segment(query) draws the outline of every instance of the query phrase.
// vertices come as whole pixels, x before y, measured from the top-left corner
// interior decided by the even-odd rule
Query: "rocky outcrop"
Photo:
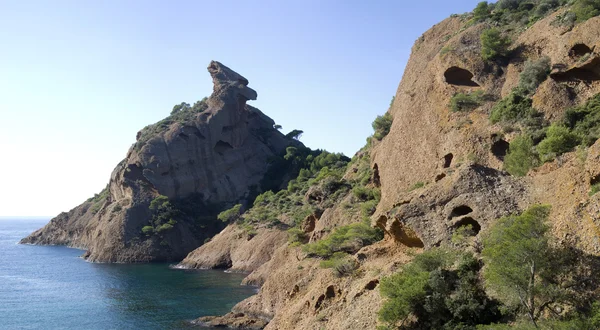
[[[266,173],[270,159],[280,155],[289,145],[300,146],[299,142],[285,136],[273,127],[275,122],[257,109],[246,104],[248,100],[255,100],[258,94],[248,86],[248,80],[219,62],[212,61],[208,68],[214,84],[213,93],[208,99],[177,109],[163,121],[145,128],[138,133],[137,141],[129,150],[126,157],[113,171],[107,189],[102,194],[55,218],[46,226],[23,239],[21,243],[40,244],[61,244],[87,249],[87,260],[106,262],[134,262],[168,260],[180,260],[224,227],[215,219],[217,213],[225,206],[245,200],[260,183]],[[149,209],[151,201],[161,195],[166,196],[172,205],[158,211]],[[169,225],[156,220],[166,210],[177,214]],[[141,232],[144,226],[153,226],[151,234]]]
[[[416,42],[390,111],[393,121],[390,133],[381,141],[371,140],[370,161],[373,177],[370,182],[381,189],[381,200],[371,222],[385,231],[385,239],[373,245],[364,247],[351,257],[359,269],[350,277],[337,277],[328,269],[319,268],[319,259],[308,258],[301,248],[284,243],[275,250],[271,257],[246,278],[246,283],[261,284],[258,294],[237,304],[230,316],[217,321],[235,327],[235,316],[257,320],[270,320],[264,329],[373,329],[377,327],[377,313],[382,301],[377,288],[381,278],[393,273],[422,249],[447,244],[457,246],[462,243],[452,237],[468,236],[469,249],[479,251],[482,234],[500,217],[519,212],[534,204],[552,204],[551,227],[559,242],[595,255],[600,254],[600,194],[590,195],[592,185],[600,183],[600,141],[584,152],[570,152],[532,171],[526,177],[516,178],[503,171],[503,161],[514,133],[504,132],[502,126],[490,124],[489,115],[492,105],[516,87],[525,62],[547,56],[554,67],[552,73],[539,87],[533,97],[533,105],[548,120],[557,121],[568,107],[582,103],[600,91],[598,52],[600,16],[574,27],[553,23],[565,12],[561,9],[520,32],[514,41],[510,58],[492,63],[483,61],[480,52],[480,36],[488,23],[473,24],[466,16],[451,17],[431,28]],[[325,237],[334,227],[360,221],[361,217],[347,195],[335,205],[324,208],[320,216],[310,222],[309,242],[315,242]],[[453,94],[483,91],[488,99],[471,112],[451,112],[448,105]],[[307,199],[320,200],[319,188],[312,186],[307,193]],[[194,253],[194,260],[203,260],[209,251],[199,252],[202,248]],[[225,246],[242,246],[229,235]],[[348,173],[358,171],[350,165]],[[219,250],[214,245],[209,253]]]
[[[519,35],[512,45],[513,53],[507,63],[486,63],[481,59],[479,37],[486,24],[480,24],[464,27],[464,18],[458,17],[449,18],[431,28],[416,42],[390,111],[394,119],[390,134],[375,146],[372,157],[372,167],[377,167],[381,182],[382,201],[378,206],[377,219],[410,200],[411,206],[416,202],[409,197],[411,187],[418,183],[436,183],[448,174],[448,170],[466,162],[472,162],[499,171],[503,169],[503,158],[513,134],[504,134],[501,126],[489,124],[489,113],[494,102],[485,102],[471,113],[451,112],[448,107],[451,97],[458,92],[484,91],[490,100],[499,100],[518,85],[519,75],[526,61],[548,57],[554,68],[549,78],[541,84],[533,98],[534,107],[543,113],[547,120],[560,120],[568,107],[582,103],[600,91],[600,81],[594,78],[598,69],[597,56],[600,17],[596,17],[574,27],[553,24],[565,9],[561,9],[536,23]],[[554,185],[547,181],[547,186],[541,187],[538,180],[524,179],[521,184],[531,193],[513,196],[511,204],[525,206],[534,203],[549,203],[555,200],[549,195],[538,199],[535,191],[553,191]],[[552,212],[566,222],[568,217],[578,217],[575,211],[567,215],[563,209],[553,208]],[[440,240],[436,233],[421,239],[426,247]],[[423,193],[427,200],[435,196],[435,188]],[[566,199],[575,205],[580,201],[573,194]],[[434,222],[449,222],[441,212]],[[394,227],[408,226],[407,219],[400,220]],[[413,230],[420,238],[419,229],[410,227],[403,230],[409,233]],[[433,204],[441,206],[451,200],[440,199]],[[563,175],[556,171],[553,175],[555,180]],[[503,210],[514,212],[517,208],[511,207]],[[571,232],[571,237],[584,234]],[[491,194],[483,192],[482,199]],[[387,227],[392,226],[389,216]],[[536,177],[537,170],[529,174]],[[577,241],[587,241],[580,236]],[[409,205],[402,205],[406,212]]]
[[[270,260],[275,250],[287,241],[287,232],[274,228],[260,228],[254,233],[249,233],[238,225],[234,224],[226,228],[207,243],[190,253],[179,265],[181,268],[193,268],[202,269],[221,268],[236,272],[252,272],[259,268],[261,265]]]
[[[472,235],[476,236],[481,230],[487,229],[494,220],[506,215],[516,213],[526,205],[528,193],[524,183],[502,172],[475,164],[465,164],[438,182],[414,191],[385,214],[380,215],[375,223],[397,242],[406,246],[430,248],[444,243],[448,243],[454,232],[461,227],[470,226]]]

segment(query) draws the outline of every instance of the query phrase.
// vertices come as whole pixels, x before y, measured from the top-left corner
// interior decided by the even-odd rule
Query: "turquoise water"
[[[239,285],[245,275],[225,273],[221,271],[199,271],[170,269],[168,264],[100,264],[88,263],[79,257],[83,251],[64,247],[32,246],[15,244],[37,228],[41,227],[49,220],[12,220],[0,219],[0,329],[181,329],[190,328],[188,321],[201,316],[225,314],[234,304],[255,293],[255,288]]]

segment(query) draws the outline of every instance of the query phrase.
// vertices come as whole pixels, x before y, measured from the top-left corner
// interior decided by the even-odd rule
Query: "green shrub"
[[[537,329],[537,320],[554,311],[554,306],[564,305],[574,307],[589,304],[589,299],[578,300],[577,295],[582,289],[580,285],[596,275],[577,272],[577,256],[569,249],[564,249],[551,243],[547,222],[550,214],[550,205],[534,205],[520,215],[513,215],[502,218],[491,228],[484,240],[482,254],[486,264],[484,275],[487,285],[502,302],[510,309],[516,310],[526,316]],[[547,301],[553,302],[551,306]]]
[[[373,215],[379,202],[379,200],[370,200],[361,204],[361,212],[363,216],[363,218],[367,219],[372,215]]]
[[[142,233],[148,236],[152,235],[154,232],[154,228],[151,226],[144,226],[142,229]]]
[[[412,186],[410,187],[408,191],[410,192],[411,191],[422,188],[423,187],[426,185],[424,182],[418,182],[416,183]]]
[[[508,49],[511,43],[510,39],[506,37],[502,36],[499,30],[494,28],[490,28],[483,31],[480,37],[481,45],[481,52],[482,58],[486,61],[490,61],[508,55]]]
[[[169,224],[168,222],[157,227],[156,230],[157,233],[160,233],[173,229],[173,225]]]
[[[329,268],[333,269],[335,276],[341,277],[353,275],[358,267],[358,265],[354,259],[347,254],[343,252],[335,252],[330,259],[321,261],[320,266],[322,268]]]
[[[519,6],[522,1],[523,0],[498,0],[496,3],[496,8],[502,10],[514,10],[518,9]]]
[[[356,185],[352,190],[353,195],[360,201],[379,200],[380,196],[380,190],[376,188],[369,188],[364,186],[358,185]]]
[[[476,7],[473,11],[474,19],[476,21],[480,21],[484,20],[489,17],[489,15],[491,11],[487,2],[488,1],[483,1],[478,3]]]
[[[477,91],[472,93],[457,93],[451,98],[450,103],[450,107],[453,112],[471,111],[475,109],[481,105],[483,100],[483,91]]]
[[[313,243],[308,244],[304,247],[304,251],[310,255],[308,256],[317,256],[325,258],[329,258],[336,252],[346,252],[353,253],[362,247],[369,245],[384,238],[381,230],[377,228],[373,228],[366,223],[362,222],[339,227],[335,229],[335,231],[325,238]]]
[[[179,104],[174,106],[170,114],[173,115],[181,111],[185,111],[191,109],[190,104],[186,103],[187,102],[183,102]]]
[[[550,59],[547,57],[543,57],[535,61],[526,61],[524,69],[520,74],[519,87],[524,90],[531,94],[535,92],[539,85],[547,78],[550,71]]]
[[[405,265],[400,272],[382,279],[380,287],[380,291],[385,300],[379,312],[379,319],[394,329],[400,323],[411,329],[473,329],[476,324],[486,324],[499,320],[500,316],[497,303],[486,296],[479,278],[480,263],[470,254],[439,248],[434,248],[419,255],[410,263]],[[411,324],[411,317],[415,322]]]
[[[600,94],[597,94],[586,102],[584,105],[568,109],[565,114],[564,122],[573,132],[582,138],[582,143],[587,146],[592,145],[600,136]]]
[[[118,203],[113,207],[112,211],[113,213],[120,212],[122,210],[122,206]]]
[[[241,213],[241,209],[242,205],[240,204],[236,204],[236,205],[229,209],[218,214],[218,219],[226,223],[232,223],[238,220],[239,220]]]
[[[299,140],[304,132],[301,130],[293,129],[295,130],[293,130],[285,135],[287,138],[292,139]]]
[[[566,127],[554,124],[548,128],[545,139],[541,141],[537,147],[538,153],[542,162],[550,161],[557,156],[570,151],[581,142],[581,138],[572,132]]]
[[[535,112],[532,106],[532,100],[527,95],[527,91],[520,88],[515,88],[511,93],[497,103],[492,109],[490,116],[490,120],[492,123],[505,122],[514,122],[531,117]]]
[[[382,116],[377,116],[375,120],[373,121],[372,126],[374,130],[374,134],[373,137],[379,140],[382,140],[389,133],[393,120],[392,115],[388,112],[387,112]]]
[[[287,231],[288,235],[288,242],[293,245],[297,245],[305,243],[308,237],[304,231],[298,228],[292,228]]]
[[[537,165],[537,157],[533,149],[533,140],[527,135],[519,135],[510,142],[509,149],[504,159],[504,169],[514,176],[525,176],[531,168]]]
[[[576,16],[578,22],[583,22],[593,17],[600,15],[600,0],[576,0],[572,7],[572,11]]]
[[[590,189],[589,196],[593,196],[594,195],[600,191],[600,183],[594,183],[596,184],[592,184]]]

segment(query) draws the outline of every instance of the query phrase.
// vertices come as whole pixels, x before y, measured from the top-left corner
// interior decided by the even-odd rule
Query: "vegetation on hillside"
[[[600,304],[594,302],[597,297],[598,280],[588,267],[595,257],[588,257],[571,249],[560,247],[551,240],[546,223],[550,210],[550,206],[536,205],[521,214],[501,218],[484,236],[482,259],[471,253],[453,250],[447,247],[433,248],[419,255],[410,263],[403,266],[401,271],[382,280],[380,290],[385,299],[378,316],[385,325],[381,329],[506,329],[514,327],[520,329],[597,329],[600,324]]]
[[[139,136],[134,146],[136,150],[140,150],[151,138],[168,129],[170,125],[177,122],[182,124],[190,121],[194,119],[196,115],[204,111],[208,108],[208,98],[206,97],[201,100],[196,102],[195,102],[193,106],[187,103],[183,102],[174,106],[169,116],[154,124],[146,126],[139,132]]]
[[[208,238],[215,234],[225,226],[217,220],[217,212],[223,206],[219,205],[206,204],[200,195],[192,194],[186,198],[170,200],[167,196],[159,195],[151,201],[148,208],[151,214],[151,218],[148,224],[141,228],[141,234],[147,238],[157,237],[161,239],[161,244],[166,246],[167,242],[164,239],[166,234],[181,224],[186,224],[186,230],[190,230],[197,238]]]
[[[534,127],[530,125],[533,121],[535,110],[528,108],[525,101],[513,102],[514,98],[510,96],[506,98],[506,102],[499,102],[492,112],[491,118],[501,117],[505,122],[510,118],[524,127],[521,134],[514,138],[510,145],[509,150],[504,160],[505,169],[510,173],[517,176],[523,176],[532,168],[544,162],[550,161],[567,152],[573,151],[577,147],[585,148],[593,144],[600,136],[600,93],[590,99],[583,105],[567,109],[563,120],[555,122],[549,126],[544,122],[537,122],[538,126]],[[493,112],[498,110],[500,115]],[[523,115],[524,111],[529,115]]]
[[[490,61],[495,60],[508,55],[509,47],[511,43],[510,39],[507,37],[502,35],[498,29],[494,28],[490,28],[483,31],[480,38],[481,44],[481,52],[482,58],[486,61]]]
[[[464,112],[471,111],[479,107],[485,100],[485,93],[480,90],[469,93],[457,93],[451,98],[449,106],[453,112]]]

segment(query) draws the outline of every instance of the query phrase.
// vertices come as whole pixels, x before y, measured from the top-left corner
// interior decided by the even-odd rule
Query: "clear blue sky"
[[[114,166],[123,159],[138,130],[167,116],[175,103],[192,103],[211,93],[212,84],[206,68],[211,59],[218,60],[246,77],[258,94],[258,100],[250,102],[283,126],[284,133],[296,128],[304,131],[303,141],[307,146],[345,153],[350,156],[362,146],[371,132],[371,121],[385,112],[402,76],[413,42],[428,28],[451,14],[471,11],[479,0],[445,1],[330,1],[324,0],[280,1],[82,1],[12,1],[0,0],[0,176],[0,215],[53,215],[71,208],[105,187]]]

